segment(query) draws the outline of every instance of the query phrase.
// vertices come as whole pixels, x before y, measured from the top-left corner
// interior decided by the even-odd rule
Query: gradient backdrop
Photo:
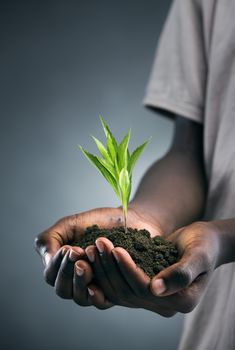
[[[83,308],[70,301],[63,300],[56,296],[52,288],[45,283],[42,276],[43,266],[33,247],[34,236],[63,216],[101,206],[115,206],[119,205],[114,193],[77,148],[78,143],[92,151],[96,150],[89,135],[93,134],[102,139],[103,135],[98,117],[101,112],[119,140],[130,126],[132,131],[131,149],[152,135],[152,140],[137,166],[134,177],[134,191],[143,174],[153,161],[162,156],[169,146],[173,128],[172,122],[143,108],[142,102],[155,51],[156,44],[170,4],[169,0],[128,1],[50,0],[23,1],[0,0],[0,93],[1,125],[0,129],[1,175],[1,258],[2,262],[1,285],[1,349],[6,350],[72,349],[87,350],[99,349],[172,350],[176,349],[181,331],[182,315],[166,319],[148,311],[115,307],[106,311],[100,311],[94,308]]]

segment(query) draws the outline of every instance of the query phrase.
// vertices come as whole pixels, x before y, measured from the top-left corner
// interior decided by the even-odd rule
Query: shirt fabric
[[[172,5],[161,35],[150,79],[144,101],[145,105],[163,109],[183,116],[199,123],[203,123],[204,129],[204,158],[209,187],[204,220],[235,218],[235,0],[175,0]],[[235,263],[229,263],[221,266],[214,271],[201,301],[193,311],[185,316],[184,329],[179,350],[235,350]]]

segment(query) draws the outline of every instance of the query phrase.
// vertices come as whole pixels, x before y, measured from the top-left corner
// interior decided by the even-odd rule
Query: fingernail
[[[64,247],[64,249],[63,247],[61,252],[62,256],[64,256],[67,252],[69,248],[68,247]]]
[[[94,262],[95,261],[95,257],[93,251],[91,249],[87,249],[86,252],[88,258],[90,262]]]
[[[116,251],[114,250],[112,250],[112,253],[117,262],[119,262],[119,257]]]
[[[70,249],[69,256],[69,260],[73,262],[77,261],[78,257],[78,255],[74,250]]]
[[[96,243],[96,246],[100,254],[101,252],[101,255],[104,251],[104,244],[102,242],[98,241],[94,242]]]
[[[152,288],[151,288],[153,292],[156,296],[163,294],[166,290],[166,286],[164,280],[162,279],[157,279],[152,282]]]
[[[91,288],[88,288],[88,292],[90,296],[94,296],[95,293],[94,292]]]
[[[77,275],[82,276],[84,273],[84,269],[79,266],[75,265],[76,267],[76,271]]]

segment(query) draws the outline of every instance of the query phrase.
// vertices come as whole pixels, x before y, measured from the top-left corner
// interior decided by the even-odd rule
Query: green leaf
[[[119,146],[118,151],[118,164],[120,169],[125,168],[127,168],[128,162],[128,147],[131,134],[131,128],[128,133],[123,139]]]
[[[100,161],[98,157],[93,155],[87,151],[81,146],[79,145],[80,148],[84,154],[91,163],[93,165],[96,167],[110,184],[113,188],[119,199],[120,199],[120,195],[119,190],[117,183],[117,182],[110,172],[106,169]]]
[[[103,144],[96,138],[92,135],[91,136],[95,142],[100,153],[103,157],[112,163],[112,159],[110,157],[108,152]]]
[[[118,176],[116,170],[112,164],[110,164],[110,162],[105,159],[99,159],[100,163],[108,170],[115,179],[117,182],[118,180]]]
[[[117,153],[118,148],[118,145],[116,140],[108,126],[105,122],[102,116],[100,114],[99,116],[100,120],[102,124],[106,137],[107,139],[108,135],[109,135],[112,141],[114,147]]]
[[[118,160],[116,156],[114,163],[115,169],[115,170],[118,176],[119,179],[120,169],[118,164]]]
[[[132,172],[137,161],[143,151],[147,145],[150,140],[150,139],[146,141],[142,144],[143,145],[138,146],[133,152],[130,157],[130,160],[128,166],[128,170],[131,175],[132,173]]]
[[[127,205],[128,205],[130,198],[132,187],[132,177],[129,173],[129,182],[130,182],[128,191],[127,196]]]
[[[130,196],[131,188],[131,184],[128,171],[126,168],[123,168],[120,173],[119,178],[119,184],[121,192],[122,197],[122,201],[123,207],[126,213],[127,213],[128,205],[128,197]]]
[[[109,133],[107,136],[107,149],[109,154],[111,158],[113,163],[115,163],[115,159],[117,158],[117,150],[113,142],[113,140]]]
[[[128,165],[130,161],[130,153],[128,147],[127,149],[127,153]]]

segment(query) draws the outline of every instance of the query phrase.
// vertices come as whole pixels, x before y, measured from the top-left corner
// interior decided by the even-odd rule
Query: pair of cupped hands
[[[219,239],[215,228],[211,222],[196,222],[175,231],[166,237],[176,245],[179,251],[180,258],[178,262],[163,270],[151,279],[136,265],[126,250],[120,247],[114,247],[111,241],[103,237],[98,238],[95,243],[84,250],[80,247],[69,245],[83,234],[87,227],[96,224],[102,227],[109,228],[122,225],[122,208],[99,208],[62,218],[54,225],[36,237],[36,249],[42,258],[45,267],[44,276],[47,283],[53,286],[57,295],[66,299],[73,299],[76,304],[83,306],[94,306],[99,309],[107,309],[115,305],[119,305],[132,308],[143,308],[167,317],[171,317],[177,312],[187,313],[191,311],[198,303],[213,271],[218,266],[219,256]],[[150,231],[151,236],[164,235],[163,229],[157,219],[135,208],[129,208],[127,226],[140,229],[144,228]]]

